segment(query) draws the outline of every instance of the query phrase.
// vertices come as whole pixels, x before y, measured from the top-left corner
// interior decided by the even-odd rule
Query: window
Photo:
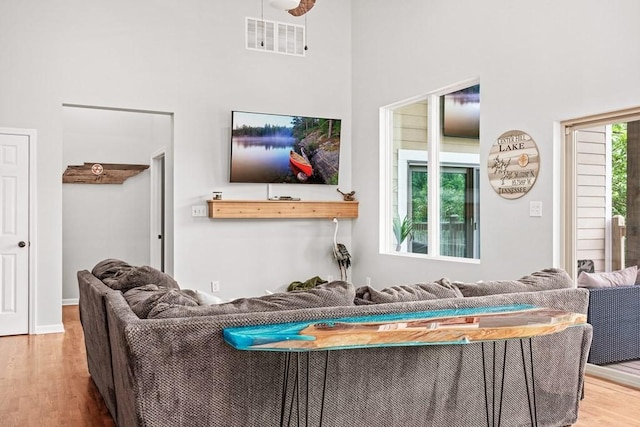
[[[461,85],[386,107],[381,110],[382,148],[383,182],[381,187],[386,194],[381,199],[381,252],[386,253],[417,254],[429,257],[449,257],[479,259],[480,252],[479,237],[479,83]]]

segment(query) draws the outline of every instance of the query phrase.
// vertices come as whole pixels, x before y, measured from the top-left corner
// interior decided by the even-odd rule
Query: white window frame
[[[428,166],[428,161],[429,155],[428,151],[404,149],[398,149],[398,214],[401,219],[408,215],[408,204],[409,168],[412,163],[423,163]],[[451,152],[441,152],[439,158],[439,166],[446,166],[472,168],[479,168],[479,154]],[[432,244],[430,237],[430,245],[433,244],[440,248],[440,235],[439,231],[440,224],[438,224],[438,232]],[[478,242],[474,242],[474,254],[478,253]],[[402,245],[403,250],[407,251],[407,240]],[[479,201],[474,198],[474,202],[476,205]],[[428,232],[431,234],[431,227]]]
[[[414,97],[381,107],[379,112],[380,140],[380,194],[379,253],[383,254],[436,259],[452,260],[459,262],[480,264],[480,258],[467,258],[444,256],[440,255],[440,163],[449,163],[449,160],[461,160],[453,163],[479,165],[479,155],[460,153],[440,152],[441,143],[440,136],[441,131],[440,96],[479,84],[479,79],[471,79],[449,86],[445,87],[425,95]],[[428,121],[427,132],[428,150],[398,150],[398,215],[402,218],[407,214],[406,207],[407,163],[401,160],[401,152],[421,156],[410,160],[426,159],[428,171],[435,171],[439,173],[428,173],[428,216],[429,254],[417,254],[409,252],[400,252],[391,250],[394,244],[393,225],[393,158],[393,111],[403,106],[419,102],[427,100],[427,113]],[[477,163],[469,162],[468,156],[476,156]],[[401,190],[402,180],[404,180],[404,188]]]

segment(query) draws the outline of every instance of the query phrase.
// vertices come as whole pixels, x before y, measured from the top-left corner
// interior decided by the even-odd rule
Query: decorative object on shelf
[[[107,184],[121,184],[127,179],[138,174],[143,171],[149,168],[149,165],[133,164],[112,164],[87,162],[82,165],[69,165],[63,174],[63,183]]]
[[[222,200],[222,192],[216,192],[218,191],[214,192],[213,193],[212,200]]]
[[[517,199],[526,194],[534,185],[538,176],[540,163],[539,152],[536,144],[532,137],[526,133],[518,130],[511,130],[500,135],[490,150],[488,164],[488,174],[491,185],[500,196],[507,199]]]
[[[346,282],[347,278],[347,270],[351,264],[351,257],[345,245],[341,243],[337,243],[337,234],[339,225],[337,217],[332,219],[335,224],[334,238],[333,251],[333,255],[337,262],[341,272],[341,280]]]
[[[355,199],[355,191],[352,191],[348,193],[346,193],[342,192],[338,187],[337,191],[341,194],[343,195],[344,202],[345,201],[354,201]]]
[[[406,240],[407,237],[413,236],[413,226],[412,219],[406,215],[401,222],[399,216],[394,216],[393,223],[393,232],[396,239],[396,251],[400,251],[402,243]]]
[[[92,165],[91,170],[92,173],[97,176],[101,175],[104,171],[104,169],[102,165],[98,163]]]

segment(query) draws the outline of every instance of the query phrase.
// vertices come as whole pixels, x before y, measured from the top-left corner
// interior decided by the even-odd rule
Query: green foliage
[[[295,116],[292,121],[293,127],[293,136],[299,140],[303,139],[312,132],[321,131],[322,137],[327,139],[339,135],[341,127],[341,121],[339,120],[299,117]]]
[[[292,136],[299,140],[303,139],[312,132],[320,131],[323,139],[328,139],[339,135],[341,128],[341,120],[306,118],[295,116],[292,119],[292,127],[278,126],[267,124],[260,127],[253,127],[245,125],[232,130],[233,136],[242,137],[288,136]]]
[[[464,211],[465,207],[466,176],[461,173],[441,173],[441,220],[446,221],[451,215],[457,215],[459,219],[464,219],[465,215]]]
[[[627,123],[617,123],[612,125],[612,215],[621,215],[626,217],[627,199]]]
[[[428,216],[428,190],[427,183],[428,175],[425,168],[424,170],[412,170],[411,184],[412,186],[411,193],[412,197],[411,204],[411,217],[414,222],[419,223],[426,223]]]
[[[275,126],[266,124],[262,127],[252,127],[245,125],[241,127],[232,130],[233,136],[240,137],[256,137],[279,136],[291,136],[291,129],[283,126]]]
[[[466,176],[462,173],[457,173],[443,172],[441,175],[441,217],[443,221],[447,220],[451,215],[456,215],[461,219],[465,219],[465,208]],[[427,222],[428,201],[427,186],[427,181],[428,175],[426,170],[412,170],[411,186],[412,184],[411,216],[414,222]]]
[[[397,245],[397,251],[407,237],[411,236],[413,232],[413,224],[411,218],[406,215],[401,222],[398,216],[394,216],[393,223],[393,229],[394,235],[396,239]]]

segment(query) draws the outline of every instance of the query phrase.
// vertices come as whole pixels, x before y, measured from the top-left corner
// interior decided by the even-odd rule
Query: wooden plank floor
[[[99,393],[88,373],[82,329],[80,324],[77,306],[68,306],[63,308],[64,334],[30,335],[4,337],[0,338],[0,427],[52,426],[115,426]]]
[[[634,361],[629,361],[605,365],[608,369],[609,368],[627,373],[635,375],[640,377],[640,360],[632,360]]]
[[[115,426],[87,370],[84,343],[77,306],[63,307],[63,318],[66,334],[58,334],[4,337],[0,338],[0,427],[69,426]],[[640,427],[640,391],[624,387],[593,377],[587,377],[584,399],[581,404],[579,420],[574,427]]]

